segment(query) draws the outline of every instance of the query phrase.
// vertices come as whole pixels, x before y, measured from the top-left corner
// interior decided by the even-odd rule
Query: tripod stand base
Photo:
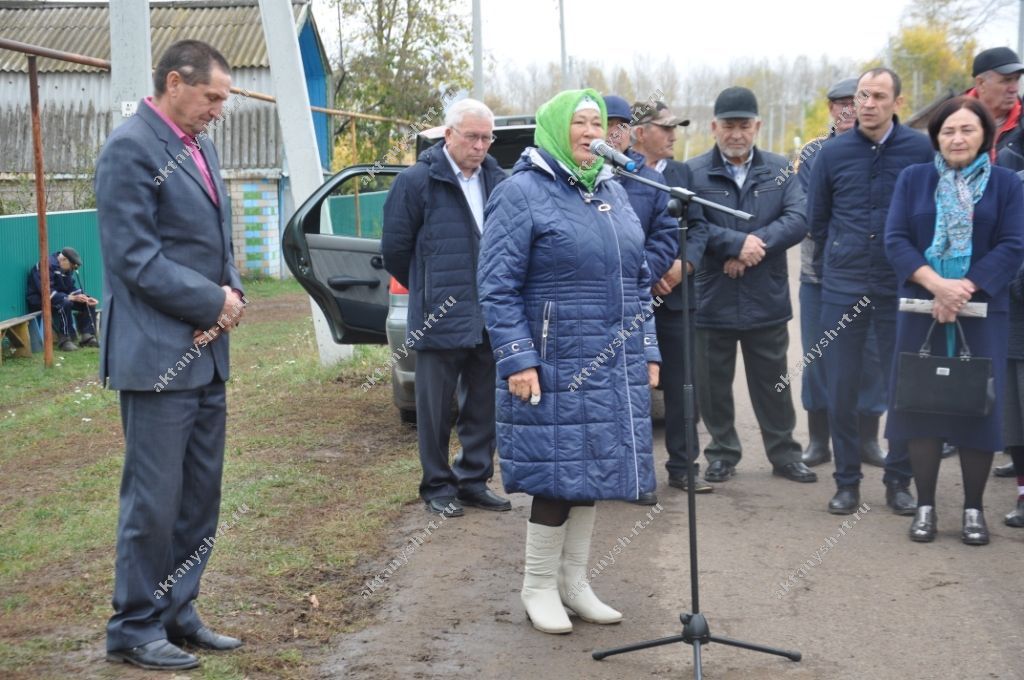
[[[802,656],[800,652],[784,650],[757,644],[711,635],[707,622],[703,614],[684,613],[679,616],[683,626],[683,632],[679,635],[646,641],[607,650],[593,652],[592,657],[596,660],[601,660],[609,656],[676,643],[683,643],[692,645],[694,649],[694,669],[697,680],[702,679],[701,646],[712,642],[787,658],[795,662],[801,661]]]

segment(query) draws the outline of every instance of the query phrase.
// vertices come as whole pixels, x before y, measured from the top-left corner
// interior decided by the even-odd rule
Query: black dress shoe
[[[811,470],[802,462],[792,462],[777,467],[773,466],[773,475],[781,476],[792,481],[806,483],[816,482],[818,478],[815,472]]]
[[[709,482],[724,482],[735,473],[735,465],[720,459],[711,463],[704,475],[704,479]]]
[[[637,499],[629,500],[628,502],[633,504],[645,506],[652,506],[658,504],[658,498],[655,492],[641,493]]]
[[[236,649],[242,646],[242,641],[236,638],[224,635],[218,634],[205,626],[201,626],[195,632],[182,638],[171,640],[176,644],[182,646],[187,645],[201,649],[215,651],[224,651]]]
[[[448,496],[444,496],[431,499],[426,501],[426,508],[428,512],[449,517],[460,517],[464,515],[464,510],[461,502],[454,497]]]
[[[937,521],[934,506],[921,506],[916,509],[915,514],[915,518],[910,527],[909,534],[912,541],[919,542],[930,542],[934,540],[937,532]]]
[[[994,476],[1003,478],[1016,476],[1014,465],[1012,461],[1003,465],[994,467],[993,472]]]
[[[916,514],[916,502],[909,490],[908,485],[890,484],[886,486],[886,503],[893,510],[894,514],[902,516],[910,516]]]
[[[828,512],[832,514],[843,515],[849,515],[854,513],[860,504],[859,487],[840,487],[828,504]]]
[[[714,487],[708,484],[695,475],[694,480],[694,494],[701,494],[713,492]],[[688,479],[684,476],[669,476],[668,484],[672,487],[687,491],[688,487]]]
[[[1016,508],[1005,516],[1004,523],[1008,526],[1016,528],[1024,528],[1024,497],[1019,497],[1017,503]]]
[[[196,657],[185,652],[165,639],[159,639],[140,646],[124,649],[108,651],[106,657],[106,661],[127,663],[147,670],[184,670],[198,667],[200,662]]]
[[[469,506],[491,511],[511,511],[511,502],[507,499],[499,496],[488,489],[476,492],[459,492],[457,500],[461,502],[463,506]]]

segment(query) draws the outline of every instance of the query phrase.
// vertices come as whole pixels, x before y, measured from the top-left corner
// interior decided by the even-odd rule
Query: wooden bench
[[[17,357],[31,357],[32,351],[32,327],[35,323],[35,319],[41,315],[41,310],[32,313],[6,320],[0,322],[0,348],[2,348],[3,339],[7,337],[13,350],[13,355]],[[2,364],[4,352],[0,351],[0,364]]]

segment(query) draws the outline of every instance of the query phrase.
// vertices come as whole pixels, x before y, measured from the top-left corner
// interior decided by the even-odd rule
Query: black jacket
[[[470,348],[482,343],[484,324],[476,283],[476,277],[480,237],[473,215],[457,178],[443,150],[444,142],[439,142],[421,153],[416,163],[396,176],[384,205],[381,247],[386,269],[409,291],[407,340],[415,350]],[[480,168],[485,203],[496,185],[507,177],[494,158],[488,155]],[[455,300],[440,317],[436,314],[450,298]]]
[[[788,321],[792,316],[786,253],[787,249],[801,242],[807,233],[804,192],[797,181],[775,181],[790,164],[783,156],[754,149],[752,161],[743,186],[739,190],[726,168],[719,149],[716,145],[708,152],[687,162],[692,178],[692,190],[702,198],[753,214],[752,220],[744,221],[722,212],[702,209],[703,217],[707,224],[708,238],[701,267],[697,274],[698,303],[696,325],[702,328],[745,330],[768,327]],[[759,264],[746,270],[743,276],[733,279],[723,272],[726,261],[739,255],[744,241],[751,234],[759,237],[766,243],[766,256]]]

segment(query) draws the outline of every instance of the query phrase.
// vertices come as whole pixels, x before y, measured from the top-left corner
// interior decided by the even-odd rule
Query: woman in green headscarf
[[[659,361],[642,228],[623,189],[603,161],[589,153],[590,142],[605,137],[606,113],[603,100],[594,89],[561,92],[537,110],[536,148],[526,149],[511,177],[496,188],[487,205],[478,272],[480,298],[497,368],[496,408],[498,447],[505,490],[533,495],[526,541],[526,562],[522,599],[534,627],[548,633],[568,633],[573,629],[563,605],[591,623],[618,623],[623,616],[594,596],[587,567],[596,500],[632,500],[655,489],[648,388],[657,383]]]

